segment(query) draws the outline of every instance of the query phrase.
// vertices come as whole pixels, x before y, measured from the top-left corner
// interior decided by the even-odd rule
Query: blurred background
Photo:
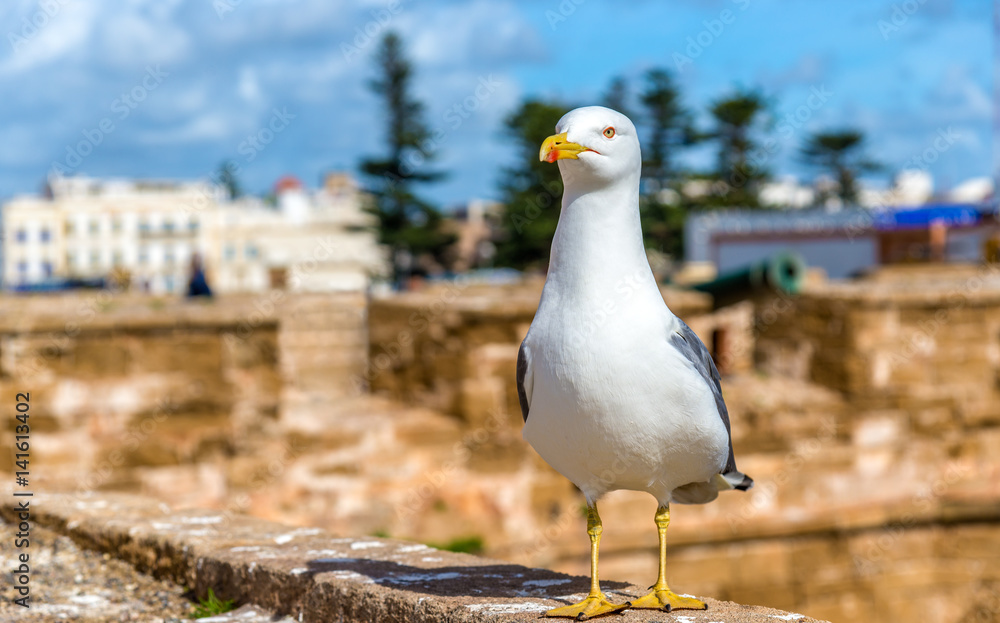
[[[752,492],[726,494],[709,506],[676,508],[669,537],[669,582],[680,591],[795,611],[828,620],[960,622],[1000,619],[1000,230],[997,217],[997,6],[981,0],[807,1],[733,0],[614,3],[600,0],[369,2],[215,0],[111,3],[25,0],[0,7],[7,44],[0,53],[0,199],[1,203],[0,394],[9,405],[18,391],[32,393],[32,484],[45,490],[141,492],[176,505],[224,509],[354,535],[391,536],[569,572],[589,571],[582,495],[522,442],[514,375],[517,349],[538,304],[562,189],[556,167],[537,161],[538,148],[562,114],[576,106],[602,104],[626,113],[636,123],[644,151],[641,212],[648,255],[667,302],[708,344],[722,374],[740,468],[757,480]],[[645,494],[615,492],[603,504],[602,578],[648,583],[655,572],[654,500]],[[13,427],[0,431],[0,469],[13,472]]]

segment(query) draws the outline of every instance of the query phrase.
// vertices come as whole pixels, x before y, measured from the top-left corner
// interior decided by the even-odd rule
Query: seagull
[[[670,517],[670,503],[701,504],[713,501],[721,490],[748,490],[754,481],[736,469],[728,412],[721,393],[720,376],[707,349],[695,333],[666,306],[645,254],[639,216],[640,148],[635,127],[627,117],[609,108],[593,106],[570,110],[540,147],[540,160],[557,163],[564,183],[561,213],[551,247],[549,270],[535,317],[519,349],[516,368],[518,395],[524,421],[523,436],[542,458],[581,489],[587,501],[587,530],[591,544],[591,589],[584,602],[547,611],[547,616],[583,619],[631,608],[707,609],[705,602],[674,593],[666,583],[666,533]],[[631,603],[613,604],[599,588],[598,557],[602,526],[596,501],[607,492],[620,489],[649,492],[659,502],[654,518],[659,538],[659,575],[649,594]]]

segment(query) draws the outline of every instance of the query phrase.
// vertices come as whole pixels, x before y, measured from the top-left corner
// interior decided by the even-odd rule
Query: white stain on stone
[[[313,549],[306,552],[306,555],[310,557],[321,556],[327,557],[339,555],[341,552],[340,550],[328,549],[317,550]]]
[[[381,542],[371,541],[369,542],[355,542],[351,543],[351,550],[358,550],[383,547],[386,545]]]
[[[398,548],[396,552],[403,553],[407,553],[423,551],[431,549],[427,545],[421,544],[416,544],[412,545],[404,546]]]
[[[304,536],[308,536],[315,535],[322,533],[322,530],[318,528],[300,528],[293,531],[293,534]]]
[[[564,584],[571,582],[571,579],[549,579],[547,580],[529,580],[522,583],[522,586],[529,586],[546,587]]]
[[[423,557],[421,560],[424,562],[440,562],[444,559],[443,558],[437,557]]]
[[[177,526],[171,523],[157,522],[153,521],[150,525],[155,530],[176,530]]]
[[[789,613],[791,614],[779,615],[767,615],[773,618],[783,620],[792,620],[801,618],[805,618],[805,616],[801,614],[795,613]]]
[[[301,568],[295,568],[290,571],[291,574],[296,575],[304,574],[309,572],[309,568],[303,568],[299,567]]]
[[[214,524],[223,522],[223,517],[219,516],[191,516],[189,517],[182,517],[178,519],[183,523],[192,524]]]
[[[285,534],[274,537],[274,541],[279,545],[287,543],[291,541],[295,538],[295,534]]]
[[[528,612],[543,612],[548,610],[551,606],[538,602],[523,602],[519,603],[505,603],[469,604],[465,607],[474,612],[485,612],[493,614],[512,614]]]
[[[191,536],[205,536],[218,533],[214,530],[208,529],[192,529],[184,531],[184,534]]]
[[[75,596],[70,596],[69,600],[77,604],[88,606],[105,606],[109,604],[106,599],[98,595],[77,595]]]
[[[255,552],[261,550],[260,546],[237,546],[230,549],[231,552]]]
[[[354,571],[348,570],[334,570],[336,571],[327,572],[334,577],[339,579],[359,582],[365,584],[370,584],[374,582],[372,579]]]
[[[108,507],[108,502],[105,500],[96,500],[92,502],[80,501],[75,503],[76,508],[81,509],[102,509]]]

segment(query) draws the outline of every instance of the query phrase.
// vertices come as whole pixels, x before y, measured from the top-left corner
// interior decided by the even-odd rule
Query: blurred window
[[[90,234],[95,235],[99,233],[100,229],[99,223],[96,219],[92,219],[89,223],[88,229]]]
[[[90,264],[93,266],[98,266],[100,262],[100,252],[97,250],[92,250],[90,253]]]
[[[67,236],[72,235],[75,231],[75,223],[69,220],[64,223],[64,230]]]
[[[43,228],[40,232],[40,241],[43,243],[48,243],[52,237],[48,228]]]
[[[248,259],[256,259],[258,256],[258,250],[256,246],[252,244],[248,243],[245,247],[245,257]]]
[[[234,259],[236,254],[235,248],[232,244],[228,244],[225,246],[224,253],[225,259],[230,260]]]
[[[119,233],[123,230],[123,225],[121,217],[115,217],[112,221],[112,231],[115,233]]]
[[[17,243],[25,243],[27,240],[27,234],[26,230],[22,229],[18,229],[15,235]]]
[[[43,261],[42,264],[42,271],[45,278],[51,277],[53,273],[53,267],[51,261]]]

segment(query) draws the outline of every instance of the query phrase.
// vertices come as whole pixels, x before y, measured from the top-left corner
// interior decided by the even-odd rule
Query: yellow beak
[[[580,153],[587,151],[595,151],[576,143],[568,142],[567,133],[563,133],[551,136],[545,139],[542,144],[540,149],[539,156],[540,161],[554,162],[561,159],[578,159]]]

